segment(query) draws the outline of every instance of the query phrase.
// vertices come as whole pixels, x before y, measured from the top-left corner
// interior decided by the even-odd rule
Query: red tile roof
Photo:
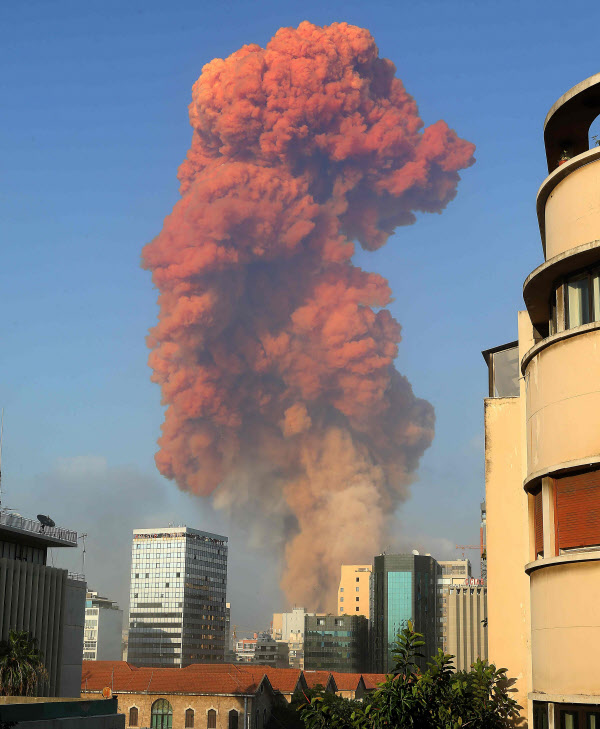
[[[136,667],[124,661],[83,661],[81,691],[99,691],[108,686],[116,693],[179,693],[202,694],[252,694],[256,693],[267,672],[266,670],[249,670],[233,664],[194,664],[182,669],[174,668],[152,668]]]
[[[327,671],[318,671],[304,670],[304,676],[306,681],[309,688],[314,688],[319,685],[326,689],[331,676],[331,673]]]
[[[332,672],[333,677],[338,691],[352,691],[356,690],[361,678],[361,673],[354,673]]]
[[[387,678],[387,674],[365,673],[362,674],[366,689],[371,690],[376,688],[378,684],[385,682]]]

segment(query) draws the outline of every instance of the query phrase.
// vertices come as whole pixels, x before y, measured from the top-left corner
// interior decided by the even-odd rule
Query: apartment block
[[[437,628],[437,648],[442,649],[446,653],[450,653],[448,639],[448,605],[450,588],[454,585],[466,585],[471,578],[471,565],[469,559],[460,559],[454,560],[438,561],[437,592],[437,614],[436,618]]]
[[[447,619],[445,641],[446,647],[445,652],[454,656],[454,667],[458,670],[469,670],[471,666],[477,659],[486,660],[488,656],[487,643],[487,587],[482,584],[475,584],[481,580],[472,580],[474,584],[450,585],[447,594]]]
[[[362,615],[369,619],[370,617],[370,594],[372,570],[372,565],[341,565],[341,575],[338,592],[338,614]]]
[[[526,277],[523,288],[526,310],[518,313],[517,340],[484,351],[489,377],[489,396],[485,402],[486,518],[488,597],[488,640],[490,661],[508,668],[521,708],[522,721],[541,729],[580,729],[597,727],[600,720],[600,676],[596,658],[600,635],[600,349],[600,147],[589,140],[590,126],[600,112],[600,73],[572,87],[555,102],[546,116],[543,135],[548,173],[537,192],[536,205],[544,261]]]
[[[101,596],[95,591],[88,591],[86,595],[85,624],[83,655],[83,660],[121,660],[123,651],[122,640],[123,611],[119,609],[117,603]]]

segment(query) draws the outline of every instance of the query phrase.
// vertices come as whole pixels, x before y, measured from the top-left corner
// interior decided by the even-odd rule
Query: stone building
[[[600,673],[597,666],[597,649],[600,639],[600,279],[600,147],[589,140],[590,126],[600,112],[600,73],[571,88],[552,105],[544,124],[544,141],[548,173],[538,190],[536,204],[544,260],[525,280],[523,289],[526,311],[518,312],[518,340],[483,352],[489,371],[489,396],[485,402],[485,435],[488,614],[489,660],[506,667],[514,682],[523,721],[541,729],[597,727],[600,719]]]

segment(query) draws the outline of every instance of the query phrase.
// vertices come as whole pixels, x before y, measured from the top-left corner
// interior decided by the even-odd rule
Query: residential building
[[[241,639],[236,642],[234,648],[237,662],[248,663],[253,662],[255,657],[257,640],[259,640],[256,633],[253,639]]]
[[[483,352],[489,369],[489,397],[485,402],[486,517],[488,592],[488,645],[490,660],[507,668],[522,709],[522,720],[536,727],[596,727],[600,713],[600,677],[595,650],[600,634],[600,517],[600,254],[600,147],[589,145],[589,127],[600,111],[600,73],[570,89],[552,106],[545,120],[544,135],[548,173],[537,194],[537,209],[544,260],[524,281],[526,311],[518,312],[518,340]]]
[[[485,583],[487,580],[487,547],[486,524],[486,503],[484,500],[480,505],[481,520],[480,531],[481,577]]]
[[[368,633],[368,620],[363,615],[344,615],[340,616],[328,615],[307,616],[305,621],[304,656],[305,670],[320,670],[359,673],[368,668],[369,658]]]
[[[235,647],[235,658],[236,662],[245,663],[251,663],[270,666],[276,668],[289,668],[288,645],[285,641],[274,640],[270,634],[266,633],[257,634],[251,639],[242,639],[236,642]]]
[[[460,559],[456,560],[449,560],[438,561],[437,594],[437,647],[449,654],[448,637],[448,598],[449,590],[452,585],[465,585],[471,579],[471,565],[469,559]]]
[[[469,670],[471,666],[477,659],[486,660],[488,656],[487,645],[487,588],[481,579],[470,579],[471,584],[455,585],[450,585],[447,594],[447,619],[446,636],[444,652],[454,656],[454,667],[458,670]]]
[[[196,662],[223,662],[227,640],[226,627],[227,537],[186,527],[169,527],[133,531],[128,649],[128,661],[139,666],[183,667]]]
[[[372,565],[341,565],[341,575],[338,592],[338,614],[349,614],[364,615],[368,620],[370,617],[370,584],[372,569]]]
[[[75,697],[79,695],[79,679],[81,674],[86,586],[84,577],[47,564],[47,552],[49,548],[77,548],[77,532],[54,526],[45,526],[38,520],[28,519],[5,509],[0,509],[0,640],[7,640],[10,630],[26,630],[37,639],[49,677],[47,684],[39,689],[41,695],[52,697]]]
[[[436,588],[438,572],[437,562],[430,556],[420,555],[416,551],[412,554],[382,555],[374,557],[373,576],[374,610],[372,622],[372,660],[374,670],[384,673],[391,669],[394,664],[392,655],[393,645],[398,633],[412,621],[416,631],[423,634],[425,643],[422,650],[426,658],[419,660],[423,666],[431,656],[437,653]]]
[[[83,653],[83,660],[122,660],[122,635],[123,613],[116,603],[104,597],[99,596],[97,592],[88,590],[86,595],[85,622]]]

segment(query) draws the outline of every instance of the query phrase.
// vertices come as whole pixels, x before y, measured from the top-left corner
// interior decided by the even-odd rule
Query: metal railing
[[[75,546],[77,545],[77,532],[70,530],[60,527],[53,527],[43,526],[39,521],[26,518],[16,514],[4,511],[0,511],[0,525],[48,537],[70,542]]]
[[[78,573],[68,572],[68,579],[78,581],[86,582],[86,578],[84,574],[80,573]]]

